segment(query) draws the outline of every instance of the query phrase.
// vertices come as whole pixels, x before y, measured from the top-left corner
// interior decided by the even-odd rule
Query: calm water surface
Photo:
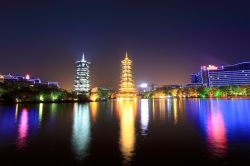
[[[167,99],[151,100],[141,99],[143,100],[96,102],[79,104],[75,103],[55,104],[20,104],[9,106],[0,105],[0,165],[38,164],[77,165],[92,165],[96,164],[123,165],[138,165],[153,164],[176,165],[182,163],[189,164],[210,165],[219,164],[228,165],[232,164],[243,165],[250,165],[250,100],[246,99],[219,100],[215,99],[208,100],[196,99],[183,100],[181,99]]]

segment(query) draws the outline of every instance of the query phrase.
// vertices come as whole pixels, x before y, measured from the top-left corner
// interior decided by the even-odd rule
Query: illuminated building
[[[211,87],[216,86],[236,85],[250,85],[250,62],[241,62],[243,63],[233,64],[235,65],[217,66],[211,65],[205,66],[201,66],[201,70],[197,73],[192,74],[191,79],[191,83],[195,85],[196,84],[202,84],[202,85]]]
[[[121,62],[121,78],[119,92],[117,96],[119,98],[135,98],[137,95],[137,93],[134,82],[132,70],[132,61],[128,56],[127,51],[125,57]]]
[[[8,83],[28,83],[28,84],[33,86],[34,85],[40,85],[53,86],[59,88],[59,86],[58,82],[45,82],[43,81],[39,78],[32,77],[28,74],[24,76],[17,75],[13,75],[9,74],[8,75],[4,75],[2,76],[3,78],[3,82]]]
[[[89,93],[90,85],[89,76],[90,78],[89,72],[89,68],[90,62],[86,61],[84,55],[84,53],[81,60],[82,61],[76,61],[75,65],[76,65],[75,77],[74,84],[74,90],[76,93],[77,94],[84,94],[88,95]]]
[[[142,84],[138,85],[138,88],[139,94],[144,94],[142,93],[153,91],[159,88],[159,85],[155,84],[154,84],[140,83]]]

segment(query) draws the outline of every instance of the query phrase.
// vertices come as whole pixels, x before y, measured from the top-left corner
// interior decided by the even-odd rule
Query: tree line
[[[143,94],[142,93],[142,98],[155,98],[174,97],[178,97],[197,98],[218,98],[237,97],[250,97],[250,86],[238,86],[228,85],[230,86],[210,87],[195,87],[177,88],[173,88],[169,87],[165,88],[160,88],[154,91],[147,92]]]

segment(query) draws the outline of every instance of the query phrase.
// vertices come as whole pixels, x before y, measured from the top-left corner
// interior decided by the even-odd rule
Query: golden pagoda
[[[137,93],[134,82],[132,70],[132,61],[133,60],[129,59],[127,52],[125,57],[121,62],[121,78],[119,91],[117,95],[118,98],[127,98],[127,99],[131,98],[135,98],[137,97]]]

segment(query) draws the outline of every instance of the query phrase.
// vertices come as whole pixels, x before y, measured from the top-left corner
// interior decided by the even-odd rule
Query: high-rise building
[[[121,62],[121,78],[119,92],[117,96],[119,98],[133,98],[137,96],[137,92],[135,87],[133,75],[132,68],[132,61],[128,56],[127,51],[125,57]]]
[[[236,85],[250,85],[250,62],[241,62],[243,63],[233,64],[235,65],[217,66],[211,65],[205,66],[201,66],[201,70],[197,73],[192,74],[191,79],[192,84],[202,84],[205,86],[213,87],[214,86]]]
[[[90,77],[89,72],[89,68],[90,62],[86,61],[84,55],[84,53],[81,60],[82,61],[76,61],[75,66],[76,67],[75,72],[74,89],[74,93],[75,91],[77,95],[82,94],[89,95],[90,84],[89,77]]]

